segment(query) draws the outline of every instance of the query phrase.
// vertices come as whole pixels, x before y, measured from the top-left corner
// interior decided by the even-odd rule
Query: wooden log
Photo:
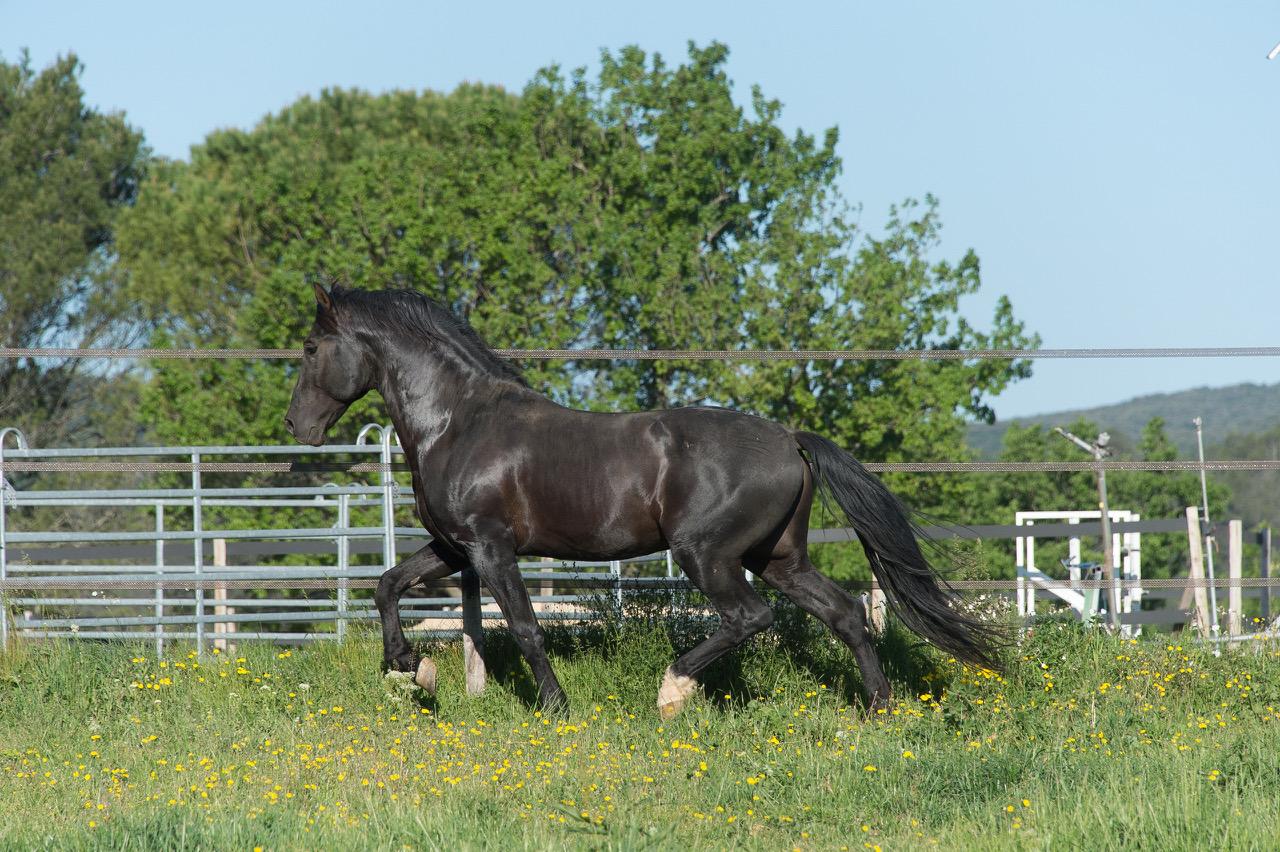
[[[1189,577],[1194,603],[1194,622],[1197,631],[1203,639],[1210,636],[1210,626],[1209,607],[1207,591],[1203,584],[1205,576],[1200,523],[1199,509],[1195,506],[1186,508],[1186,514],[1190,559]]]

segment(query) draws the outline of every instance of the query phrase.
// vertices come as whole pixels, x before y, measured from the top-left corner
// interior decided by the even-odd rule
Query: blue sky
[[[1280,320],[1280,63],[1264,57],[1280,39],[1280,6],[1265,2],[992,3],[645,2],[440,3],[228,2],[213,4],[0,1],[0,53],[10,62],[27,46],[37,67],[70,50],[82,57],[89,101],[104,109],[122,109],[161,155],[182,157],[213,128],[252,126],[261,116],[326,86],[449,90],[463,80],[497,83],[518,91],[541,65],[594,66],[601,50],[633,43],[679,61],[688,41],[722,40],[732,48],[729,71],[744,101],[754,83],[785,104],[784,124],[814,132],[838,125],[845,197],[862,205],[862,224],[874,233],[894,201],[931,192],[941,200],[946,257],[974,247],[983,261],[984,292],[963,305],[980,326],[1001,293],[1048,347],[1277,345]],[[1280,381],[1277,359],[1038,362],[1034,377],[1011,388],[995,402],[1001,418],[1206,385]],[[1228,430],[1204,412],[1209,435]]]

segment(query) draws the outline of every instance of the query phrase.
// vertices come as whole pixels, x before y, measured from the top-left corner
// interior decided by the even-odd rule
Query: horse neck
[[[498,399],[517,399],[534,404],[538,401],[551,402],[535,392],[507,379],[480,370],[454,356],[415,345],[382,347],[375,354],[383,364],[377,388],[384,398],[402,446],[411,454],[419,445],[435,443],[446,431],[464,432],[474,414],[489,407]]]

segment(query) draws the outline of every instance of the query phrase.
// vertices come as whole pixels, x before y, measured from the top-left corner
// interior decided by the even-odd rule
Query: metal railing
[[[368,423],[352,443],[322,446],[216,446],[31,449],[18,429],[0,430],[0,635],[0,648],[7,648],[11,635],[108,639],[154,638],[156,653],[162,655],[167,640],[192,640],[201,654],[209,643],[256,639],[296,642],[346,638],[348,623],[378,618],[369,596],[353,598],[352,591],[372,589],[383,572],[403,556],[429,542],[429,533],[407,521],[414,499],[402,493],[390,465],[403,452],[391,427]],[[6,460],[125,457],[190,458],[189,487],[17,490],[4,478]],[[611,587],[621,603],[622,588],[670,578],[674,570],[667,553],[632,560],[603,562],[534,561],[520,564],[542,619],[585,619],[587,599],[601,593],[575,591],[583,585]],[[265,487],[210,487],[202,477],[202,465],[228,456],[295,455],[336,458],[377,456],[377,482]],[[420,630],[448,636],[461,630],[455,582],[434,585],[434,596],[405,599],[401,616],[421,621]],[[73,530],[26,529],[20,517],[40,509],[112,509],[133,528],[104,530],[92,525]],[[266,528],[219,528],[208,525],[210,514],[224,509],[306,511],[332,519],[332,523]],[[353,513],[378,517],[377,523],[353,524]],[[624,577],[624,561],[627,573],[646,572],[658,577]],[[173,524],[176,509],[186,517],[180,527]],[[490,611],[493,600],[486,597],[479,602]],[[446,628],[432,631],[432,620]]]
[[[14,631],[33,638],[153,639],[158,656],[171,640],[192,641],[202,654],[208,645],[255,639],[289,642],[345,639],[350,623],[378,619],[369,594],[386,569],[430,538],[411,518],[413,500],[397,481],[392,465],[403,453],[391,428],[371,423],[360,430],[353,443],[324,446],[212,446],[49,449],[31,448],[17,429],[0,429],[0,647],[7,648]],[[530,561],[519,564],[540,619],[576,621],[594,617],[592,599],[609,594],[621,606],[624,589],[687,589],[666,552],[636,559],[605,562]],[[182,486],[15,490],[5,477],[5,465],[22,459],[187,458],[191,467]],[[226,476],[215,459],[268,455],[377,461],[349,475],[352,481],[304,485],[209,485],[204,476]],[[463,630],[458,583],[451,581],[435,584],[422,596],[402,601],[402,616],[417,621],[419,632],[454,636]],[[933,527],[927,532],[940,537],[1012,539],[1027,532],[1019,526]],[[100,517],[40,530],[41,511],[93,511],[112,509],[115,528],[103,530]],[[1233,581],[1247,597],[1260,596],[1264,617],[1269,618],[1272,585],[1265,563],[1259,577]],[[1143,581],[1146,598],[1173,602],[1179,590],[1204,581]],[[1116,530],[1168,534],[1187,530],[1181,519],[1116,524]],[[1181,606],[1166,611],[1131,613],[1121,620],[1134,625],[1187,621]],[[1019,586],[1015,580],[953,582],[958,589],[1013,593]],[[1089,524],[1037,526],[1040,535],[1097,535]],[[811,544],[850,541],[852,530],[811,530]],[[282,525],[263,522],[267,511],[302,514],[305,521]],[[481,599],[486,618],[498,618],[490,597]],[[239,523],[217,523],[228,510],[240,513]],[[1090,583],[1063,581],[1064,587],[1081,588]]]

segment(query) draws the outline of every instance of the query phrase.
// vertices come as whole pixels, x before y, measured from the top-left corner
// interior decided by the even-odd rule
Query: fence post
[[[886,600],[885,595],[877,580],[873,577],[871,585],[868,608],[871,630],[878,635],[884,633],[886,616]]]
[[[337,538],[337,559],[339,574],[337,594],[337,622],[335,627],[337,640],[340,644],[345,641],[347,624],[349,577],[349,537],[342,532]],[[337,523],[340,530],[349,529],[349,494],[338,494],[338,512]]]
[[[6,513],[8,497],[8,485],[4,477],[3,456],[3,447],[4,433],[0,433],[0,651],[8,651],[9,621],[7,553],[6,534]]]
[[[1271,596],[1270,575],[1272,543],[1272,529],[1268,526],[1258,534],[1258,541],[1261,547],[1261,554],[1260,575],[1264,582],[1261,591],[1261,617],[1264,629],[1270,624],[1271,616]]]
[[[157,661],[163,657],[164,639],[164,626],[161,620],[164,616],[165,608],[164,580],[165,566],[164,541],[161,537],[165,528],[164,505],[162,501],[157,501],[155,508],[155,530],[157,534],[155,545],[156,572],[157,580],[155,592],[155,614],[157,620],[155,630],[155,645]]]
[[[1198,508],[1193,506],[1186,509],[1186,516],[1190,554],[1189,585],[1192,590],[1195,606],[1194,624],[1202,638],[1207,638],[1210,634],[1209,607],[1204,581],[1205,577],[1203,555],[1201,543],[1200,514]]]
[[[384,570],[389,570],[397,563],[396,536],[394,522],[394,504],[397,487],[391,468],[391,436],[394,431],[391,426],[381,427],[381,459],[384,467],[382,474],[383,497],[384,547]]]
[[[466,689],[468,695],[477,696],[484,692],[486,679],[486,669],[483,657],[484,650],[483,627],[481,614],[480,585],[478,575],[472,567],[462,569],[460,581],[462,597],[463,649]]]
[[[4,476],[4,439],[12,433],[18,450],[25,450],[29,448],[25,437],[21,431],[15,427],[0,428],[0,650],[7,650],[10,626],[9,622],[7,581],[8,577],[6,529],[6,513],[8,496],[11,492],[16,496],[16,490],[9,486]]]
[[[542,603],[544,609],[548,607],[545,599],[550,597],[555,594],[553,582],[548,579],[542,579],[539,585],[538,596],[544,599]],[[545,574],[553,572],[555,570],[552,566],[539,569],[540,573]],[[543,557],[541,561],[546,562],[553,561],[548,557]],[[535,612],[539,607],[535,606]]]
[[[1228,623],[1228,637],[1238,637],[1242,631],[1242,591],[1241,587],[1242,571],[1242,549],[1243,529],[1242,520],[1236,519],[1228,522],[1228,570],[1229,578],[1227,619]]]
[[[204,656],[204,606],[205,600],[203,584],[203,537],[200,456],[198,452],[191,453],[193,495],[192,500],[193,516],[192,520],[193,542],[193,573],[196,584],[195,595],[195,617],[196,651],[198,656]]]
[[[610,560],[610,570],[614,580],[617,605],[621,613],[623,595],[622,590],[622,564],[621,560]]]
[[[214,613],[215,617],[214,630],[215,635],[214,644],[215,648],[225,653],[229,651],[234,654],[235,646],[228,646],[226,634],[235,632],[235,624],[222,620],[235,614],[235,610],[226,605],[227,589],[225,581],[219,581],[214,587],[214,598],[215,602]],[[227,567],[226,548],[226,539],[216,538],[212,542],[213,567],[218,568],[223,568]]]

